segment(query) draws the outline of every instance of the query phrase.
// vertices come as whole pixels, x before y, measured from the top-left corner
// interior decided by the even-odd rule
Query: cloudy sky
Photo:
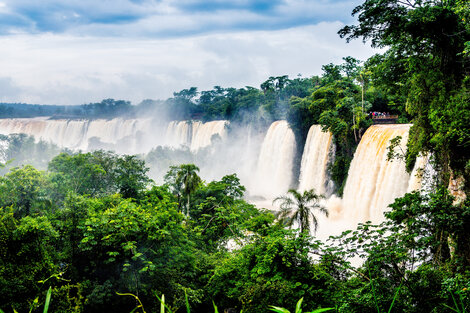
[[[258,86],[270,76],[287,75],[293,78],[300,74],[304,77],[321,74],[321,65],[329,63],[341,63],[343,57],[350,55],[364,60],[375,52],[360,41],[347,44],[335,34],[343,25],[353,23],[352,9],[363,1],[330,0],[39,0],[0,0],[0,102],[19,102],[49,104],[79,104],[100,101],[105,98],[125,99],[137,103],[144,99],[167,99],[175,91],[194,86],[206,91],[216,85],[227,87]]]

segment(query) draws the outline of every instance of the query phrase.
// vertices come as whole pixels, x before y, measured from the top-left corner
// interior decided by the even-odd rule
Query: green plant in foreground
[[[134,298],[138,304],[137,305],[130,313],[133,313],[140,309],[142,313],[146,313],[146,312],[141,301],[140,301],[139,297],[131,293],[117,293],[118,295],[123,296],[130,296]],[[165,297],[163,293],[161,297],[159,297],[156,293],[155,295],[160,302],[160,313],[165,313],[165,311],[168,313],[174,313],[167,305],[165,301]],[[185,304],[187,313],[190,313],[190,307],[188,299],[186,292],[185,293]],[[214,302],[213,301],[214,313],[218,313],[218,309]],[[0,309],[0,313],[4,313],[1,311]],[[47,313],[46,311],[43,313]]]
[[[43,313],[47,313],[48,311],[51,297],[52,291],[51,287],[49,287],[49,288],[46,295],[46,299],[44,307]]]
[[[394,295],[392,302],[387,312],[389,313],[391,312],[398,295],[403,283],[403,280],[402,280]],[[373,295],[377,310],[378,313],[381,313],[379,306],[378,301],[376,294],[376,293],[372,279],[371,280],[370,282],[371,286]],[[369,275],[371,278],[370,267],[369,269]]]
[[[52,289],[50,286],[47,292],[45,303],[43,311],[43,313],[47,313],[49,308],[52,291]],[[37,296],[33,302],[33,304],[31,305],[29,313],[31,313],[37,303],[38,303],[39,299]],[[18,313],[14,308],[13,311],[14,313]],[[4,313],[4,311],[0,309],[0,313]]]
[[[270,308],[269,309],[275,312],[280,313],[290,313],[290,311],[284,308],[274,306],[270,306]],[[320,308],[313,311],[307,312],[304,313],[318,313],[330,311],[335,309],[333,308]],[[297,302],[296,307],[294,313],[302,313],[301,304],[302,306],[303,298],[302,298]]]
[[[452,298],[455,306],[455,308],[449,306],[445,304],[443,304],[445,307],[453,311],[453,312],[462,313],[467,313],[466,307],[464,303],[463,298],[461,294],[457,294],[459,295],[459,301],[457,301],[453,293],[451,293]]]

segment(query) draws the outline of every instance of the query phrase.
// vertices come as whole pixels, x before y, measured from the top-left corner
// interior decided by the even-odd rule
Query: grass
[[[280,313],[290,313],[290,311],[282,307],[270,306],[270,308],[269,309],[275,312]],[[320,308],[313,311],[307,312],[304,313],[318,313],[330,311],[335,309],[333,308]],[[296,307],[294,313],[302,313],[302,309],[301,307],[303,300],[303,298],[302,298],[297,302]]]

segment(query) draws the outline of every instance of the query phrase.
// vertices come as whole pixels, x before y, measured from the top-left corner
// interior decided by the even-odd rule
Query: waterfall
[[[268,198],[282,195],[286,193],[290,186],[293,179],[292,175],[293,165],[293,161],[296,149],[295,137],[293,132],[289,127],[287,121],[277,121],[271,124],[263,141],[260,153],[258,160],[256,172],[253,180],[250,184],[250,191],[255,195],[260,195]]]
[[[213,135],[218,135],[223,139],[226,135],[225,126],[228,121],[223,120],[219,121],[214,121],[203,123],[198,121],[192,123],[192,132],[191,147],[190,147],[192,151],[196,151],[204,147],[209,146],[212,142],[211,140]]]
[[[422,188],[423,182],[423,177],[425,174],[426,168],[428,164],[428,158],[426,157],[420,156],[416,159],[414,167],[411,173],[408,187],[407,192],[411,192],[414,191],[419,190]]]
[[[150,133],[150,127],[149,119],[127,119],[117,118],[109,120],[99,119],[90,121],[88,120],[53,120],[41,117],[42,118],[14,119],[0,119],[0,133],[6,135],[14,133],[23,133],[29,135],[34,136],[36,140],[42,140],[54,143],[61,147],[84,150],[89,150],[89,145],[90,139],[95,139],[101,142],[111,145],[117,144],[122,139],[130,138],[125,145],[121,145],[125,150],[121,152],[133,153],[140,152],[146,146],[136,141],[139,138],[136,136],[139,132]]]
[[[325,195],[330,190],[327,190],[327,166],[332,145],[332,134],[329,132],[323,132],[320,125],[312,125],[309,130],[302,158],[301,165],[298,191],[309,190],[313,188],[317,194],[321,194]]]
[[[113,149],[120,153],[139,153],[146,152],[158,145],[165,145],[173,147],[178,147],[182,145],[189,146],[193,152],[211,144],[211,137],[216,134],[224,139],[226,135],[225,125],[228,121],[215,121],[204,123],[197,121],[173,121],[169,123],[165,130],[161,129],[166,123],[155,124],[151,119],[126,119],[118,118],[107,120],[103,119],[89,120],[53,120],[46,117],[34,118],[0,119],[0,134],[22,133],[33,136],[38,140],[42,140],[54,143],[61,147],[85,151],[98,148]]]
[[[438,185],[436,185],[438,174],[437,176],[437,172],[432,164],[432,155],[429,154],[425,155],[420,154],[417,158],[413,169],[411,174],[407,192],[418,191],[426,193],[430,193],[434,191]]]
[[[19,118],[17,119],[0,119],[0,133],[6,135],[16,133],[23,133],[35,137],[36,140],[42,140],[55,143],[60,146],[68,148],[77,148],[82,144],[83,136],[83,128],[86,128],[86,121],[50,120],[46,118]]]
[[[189,146],[191,141],[191,121],[171,121],[168,125],[165,136],[165,144],[172,147]]]
[[[395,159],[387,162],[387,153],[390,140],[397,136],[401,136],[400,153],[404,153],[406,145],[410,125],[396,125],[373,125],[365,132],[358,146],[351,163],[344,191],[342,203],[343,217],[356,222],[363,222],[370,220],[373,222],[379,222],[383,220],[383,213],[387,206],[394,201],[394,199],[403,195],[407,190],[410,176],[405,169],[405,161]]]
[[[0,119],[0,134],[24,133],[33,136],[38,140],[50,141],[62,147],[86,151],[95,148],[113,149],[119,153],[133,153],[146,152],[158,145],[168,145],[174,147],[185,145],[195,152],[211,144],[212,135],[218,134],[224,140],[224,144],[217,146],[217,152],[207,154],[205,160],[206,164],[200,164],[202,172],[209,177],[215,178],[234,172],[238,173],[252,196],[261,196],[270,201],[275,197],[285,194],[295,179],[292,172],[296,146],[294,134],[286,121],[275,121],[264,135],[260,133],[251,134],[251,127],[237,129],[237,135],[227,139],[226,127],[227,121],[215,121],[204,123],[197,121],[174,121],[167,123],[142,118],[138,119],[56,120],[40,117],[36,118]],[[374,125],[367,130],[357,148],[350,167],[342,199],[330,197],[328,206],[330,210],[331,220],[358,222],[372,221],[377,222],[382,220],[384,211],[395,198],[413,190],[419,189],[423,186],[419,168],[428,167],[426,158],[418,158],[412,175],[406,173],[404,160],[387,161],[387,148],[391,139],[397,136],[403,137],[400,147],[404,153],[410,125]],[[313,125],[309,130],[302,158],[299,182],[299,190],[315,189],[317,193],[329,195],[327,166],[333,147],[331,133],[322,132],[319,125]]]
[[[8,141],[0,139],[0,164],[2,164],[6,162],[7,160],[6,153],[9,145]]]

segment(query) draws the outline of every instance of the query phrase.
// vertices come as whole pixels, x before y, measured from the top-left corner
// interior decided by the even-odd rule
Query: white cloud
[[[266,30],[283,29],[296,26],[317,24],[322,21],[349,21],[351,9],[361,0],[348,1],[344,0],[246,0],[231,1],[213,0],[143,0],[139,1],[123,0],[71,0],[67,1],[57,0],[1,0],[11,12],[0,19],[0,33],[7,34],[20,31],[27,33],[47,33],[78,34],[86,36],[134,36],[157,38],[165,38],[197,34],[212,33],[220,31],[257,30]]]
[[[275,31],[239,32],[212,34],[176,39],[148,40],[141,39],[80,37],[69,35],[23,35],[0,37],[0,66],[3,75],[16,84],[0,101],[54,104],[77,104],[100,101],[105,98],[127,99],[137,103],[145,98],[164,99],[171,96],[172,92],[193,86],[205,91],[216,85],[227,87],[257,86],[269,77],[287,74],[293,78],[300,72],[304,77],[321,73],[321,65],[329,63],[340,63],[343,56],[351,55],[364,60],[374,52],[359,41],[347,44],[335,34],[342,25],[338,22]]]

